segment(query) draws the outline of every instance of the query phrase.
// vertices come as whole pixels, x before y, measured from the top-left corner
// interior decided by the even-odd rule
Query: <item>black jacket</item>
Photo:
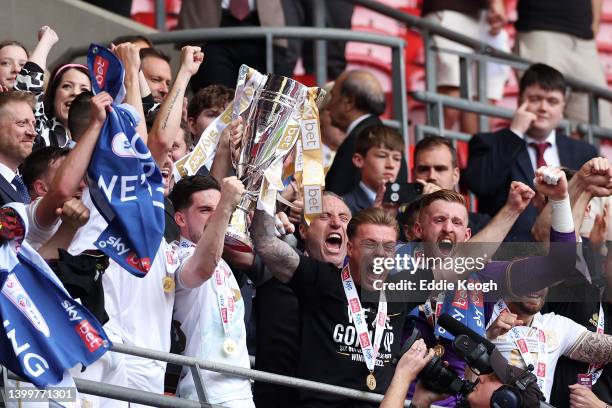
[[[508,127],[494,133],[484,133],[475,135],[469,142],[469,159],[465,175],[469,189],[477,195],[479,212],[494,216],[503,206],[507,200],[509,187],[512,181],[520,181],[533,188],[534,172],[525,141],[512,132]],[[556,138],[556,144],[561,165],[576,170],[589,160],[598,155],[595,147],[587,143],[571,139],[557,131]],[[507,236],[505,241],[520,241],[527,242],[532,240],[530,231],[537,216],[537,209],[531,203],[517,220]]]

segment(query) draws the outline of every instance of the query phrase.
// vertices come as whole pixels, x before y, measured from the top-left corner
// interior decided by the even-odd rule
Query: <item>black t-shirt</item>
[[[555,371],[550,403],[557,408],[569,408],[569,391],[568,386],[576,383],[578,374],[583,374],[587,372],[589,364],[572,360],[562,355],[558,361]],[[599,313],[599,301],[588,301],[562,302],[547,302],[541,313],[552,312],[567,317],[584,326],[589,330],[595,332],[597,327],[597,321]],[[576,300],[589,299],[595,300],[599,298],[599,289],[589,284],[581,276],[577,278],[568,280],[557,286],[550,289],[549,296],[557,300],[566,299],[572,299]],[[612,380],[609,376],[610,371],[608,367],[602,374],[593,390],[599,398],[609,398],[612,393]],[[604,333],[612,334],[612,306],[608,303],[603,303],[604,315]]]
[[[522,32],[537,30],[553,31],[570,34],[583,39],[593,39],[592,24],[592,9],[591,0],[520,0],[517,7],[518,15],[518,19],[515,25],[517,31]]]
[[[422,8],[422,15],[424,16],[428,14],[428,13],[448,10],[454,11],[469,15],[475,18],[477,17],[480,10],[487,8],[487,0],[463,0],[459,1],[455,0],[424,0]]]
[[[290,284],[299,299],[302,312],[302,338],[298,373],[301,378],[360,390],[367,391],[366,378],[369,373],[363,357],[354,325],[351,319],[348,304],[341,280],[341,269],[301,255],[299,266],[295,272]],[[388,320],[382,339],[374,372],[377,384],[375,392],[384,394],[390,384],[394,371],[391,359],[400,350],[403,327],[409,311],[425,300],[427,293],[413,292],[411,296],[411,302],[388,302],[387,307]],[[371,407],[376,405],[327,394],[308,391],[300,391],[300,403],[295,406],[303,407],[321,407],[354,408]],[[374,336],[374,320],[378,310],[378,303],[362,302],[372,341]],[[431,279],[432,275],[431,271],[419,271],[413,275],[397,274],[386,281],[404,279],[415,281]],[[360,288],[356,289],[362,299]]]

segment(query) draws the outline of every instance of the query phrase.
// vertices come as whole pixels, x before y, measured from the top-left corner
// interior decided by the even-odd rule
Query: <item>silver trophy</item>
[[[292,115],[299,114],[298,107],[305,94],[306,87],[301,83],[286,77],[268,73],[257,88],[247,110],[242,114],[244,126],[237,162],[234,163],[237,177],[244,183],[246,192],[233,215],[226,231],[225,244],[233,249],[244,252],[251,252],[253,247],[247,228],[247,214],[255,208],[264,178],[264,173],[273,163],[286,155],[291,149],[297,138],[293,137],[291,141],[287,138],[286,126]]]

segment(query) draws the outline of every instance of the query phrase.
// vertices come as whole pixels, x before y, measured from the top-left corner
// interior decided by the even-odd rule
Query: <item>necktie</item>
[[[16,189],[21,198],[21,202],[25,204],[29,204],[31,200],[27,189],[20,175],[16,175],[13,179],[11,183]]]
[[[528,145],[536,150],[536,169],[547,165],[547,164],[544,158],[544,153],[551,145],[551,143],[547,142],[538,143],[532,142]]]
[[[248,0],[230,0],[229,9],[230,13],[238,20],[242,21],[250,14],[250,10]]]

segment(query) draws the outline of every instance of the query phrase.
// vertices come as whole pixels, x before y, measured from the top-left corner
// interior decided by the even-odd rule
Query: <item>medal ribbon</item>
[[[341,272],[342,285],[347,299],[353,323],[358,335],[362,353],[365,362],[368,369],[371,373],[374,371],[376,358],[377,357],[385,326],[387,315],[387,303],[384,293],[381,292],[375,323],[375,328],[374,343],[372,344],[366,321],[364,312],[353,280],[350,274],[348,264]]]
[[[230,329],[229,325],[233,318],[235,310],[235,302],[234,297],[229,286],[229,277],[230,273],[229,268],[227,268],[222,261],[216,268],[214,273],[213,280],[216,290],[219,309],[224,332],[226,337],[230,337]]]
[[[534,319],[534,327],[537,333],[537,365],[533,363],[532,355],[525,337],[523,334],[533,328],[525,326],[514,327],[508,332],[511,338],[515,343],[526,366],[532,365],[535,369],[535,373],[540,390],[544,391],[546,384],[547,356],[546,335],[544,331],[538,327]],[[504,301],[501,298],[495,305],[490,322],[493,322],[504,310],[510,312]]]

